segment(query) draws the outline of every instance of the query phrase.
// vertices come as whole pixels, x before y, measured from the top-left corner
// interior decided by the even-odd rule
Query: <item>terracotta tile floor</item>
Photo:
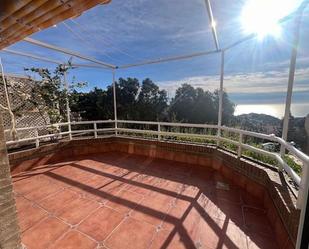
[[[97,156],[89,156],[64,163],[44,166],[13,176],[19,220],[22,232],[22,240],[28,249],[53,248],[80,248],[84,249],[97,248],[117,249],[196,248],[251,248],[276,249],[277,245],[271,232],[272,230],[263,207],[253,198],[240,189],[230,183],[216,172],[189,165],[174,162],[118,153],[110,153]]]

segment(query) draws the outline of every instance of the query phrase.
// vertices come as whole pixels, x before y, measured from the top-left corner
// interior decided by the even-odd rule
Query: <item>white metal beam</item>
[[[215,44],[217,50],[221,49],[220,48],[218,39],[217,34],[216,27],[216,23],[213,17],[213,14],[211,5],[210,0],[205,0],[205,2],[206,6],[209,19],[212,31],[213,37]]]
[[[90,68],[96,68],[108,70],[110,69],[103,66],[95,64],[91,65],[93,64],[86,64],[72,63],[71,66],[74,67]]]
[[[221,51],[214,50],[210,51],[200,52],[190,54],[177,56],[164,58],[155,59],[133,64],[128,64],[117,67],[120,69],[124,69],[128,68],[135,67],[152,64],[156,64],[165,62],[181,60],[197,57],[203,56],[216,53],[218,53]]]
[[[9,49],[2,49],[1,51],[16,55],[23,56],[25,57],[34,59],[47,62],[57,64],[61,64],[61,61],[54,60],[42,57],[28,53],[23,52]]]
[[[223,49],[222,50],[226,51],[242,43],[257,37],[257,35],[255,34],[251,34],[231,44]]]
[[[56,51],[73,56],[78,58],[92,62],[105,67],[110,68],[116,68],[116,66],[105,62],[103,62],[94,58],[88,57],[90,56],[85,56],[76,52],[59,47],[43,42],[30,38],[25,38],[22,40],[32,44],[46,48]]]
[[[14,50],[8,49],[2,49],[1,51],[16,55],[25,57],[47,62],[60,65],[65,63],[62,62],[57,60],[50,59],[32,54]],[[92,68],[109,69],[104,66],[95,64],[84,64],[72,63],[71,65],[74,67]]]

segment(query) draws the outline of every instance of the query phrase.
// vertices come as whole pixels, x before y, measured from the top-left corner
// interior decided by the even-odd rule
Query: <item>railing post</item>
[[[115,134],[117,137],[118,134],[118,130],[117,132],[118,128],[118,124],[117,120],[113,121],[115,122]]]
[[[308,163],[304,163],[303,165],[303,169],[300,186],[299,187],[299,192],[297,202],[296,204],[299,209],[301,209],[300,218],[299,222],[297,240],[296,245],[296,249],[305,248],[303,245],[309,246],[304,242],[308,241],[306,230],[305,231],[306,226],[305,222],[309,220],[305,221],[307,215],[308,216],[309,209],[308,206],[308,202],[309,182],[309,168],[308,170],[309,165]]]
[[[243,134],[241,133],[239,133],[239,138],[238,153],[238,158],[241,158],[242,154],[242,148],[243,138]]]
[[[161,126],[159,122],[158,125],[158,140],[160,141],[161,140],[161,136],[160,131],[161,133]]]
[[[69,122],[68,125],[69,136],[69,140],[72,140],[72,133],[71,122]]]
[[[40,142],[38,136],[39,136],[38,131],[36,128],[34,132],[35,133],[36,141],[35,139],[35,144],[36,148],[38,148],[40,144]]]
[[[94,138],[95,138],[99,137],[97,135],[97,124],[98,123],[94,122]]]

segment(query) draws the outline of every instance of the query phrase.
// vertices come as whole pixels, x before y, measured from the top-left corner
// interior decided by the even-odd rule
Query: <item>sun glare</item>
[[[268,35],[276,37],[280,37],[281,33],[281,27],[279,21],[284,17],[288,15],[295,10],[300,1],[296,0],[247,0],[247,1],[242,11],[241,18],[241,22],[243,30],[246,34],[256,33],[261,40]]]

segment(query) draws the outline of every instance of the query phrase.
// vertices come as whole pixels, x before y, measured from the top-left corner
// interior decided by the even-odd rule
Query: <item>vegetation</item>
[[[116,91],[118,119],[131,120],[159,121],[216,124],[219,102],[219,90],[212,92],[197,88],[185,83],[177,89],[173,98],[169,101],[166,91],[161,89],[149,77],[140,82],[135,78],[121,78],[115,83]],[[66,121],[66,110],[65,105],[67,93],[69,97],[71,111],[74,116],[86,120],[98,120],[113,119],[114,114],[113,103],[113,88],[111,84],[105,89],[95,88],[88,92],[76,91],[86,84],[82,82],[70,82],[70,88],[67,92],[63,84],[63,75],[72,68],[69,61],[68,66],[59,65],[52,73],[48,69],[36,68],[25,69],[38,75],[40,80],[32,82],[33,87],[31,93],[25,96],[17,86],[12,87],[17,92],[17,96],[23,99],[25,104],[30,101],[42,114],[47,114],[51,123]],[[234,117],[235,104],[229,98],[228,94],[223,92],[223,125],[230,126],[262,133],[274,134],[280,137],[282,128],[282,120],[268,115],[251,113]],[[304,129],[304,119],[298,119],[291,116],[290,120],[289,141],[293,141],[302,148],[306,143],[306,137]],[[215,143],[215,140],[200,138],[188,135],[186,136],[163,136],[162,139],[202,143]],[[165,131],[183,132],[187,134],[194,133],[209,135],[215,135],[215,133],[206,129],[177,127],[172,128],[164,127]],[[273,165],[277,165],[277,160],[245,149],[242,155]],[[264,140],[245,136],[244,142],[253,146],[260,148]],[[301,166],[295,163],[291,157],[287,156],[285,160],[299,175],[301,171]],[[223,137],[238,141],[238,134],[223,131]],[[231,151],[237,152],[237,146],[227,142],[221,142],[222,146]],[[127,124],[127,128],[140,128],[137,124],[131,125]],[[156,130],[156,127],[147,127],[151,130]],[[136,134],[136,136],[145,136],[145,134]],[[19,114],[17,109],[14,114]],[[154,134],[148,137],[156,137]]]
[[[147,78],[140,83],[138,79],[134,78],[128,78],[126,79],[120,78],[116,85],[118,119],[135,120],[160,121],[171,121],[197,123],[216,123],[218,110],[218,90],[212,93],[199,88],[194,88],[188,84],[181,85],[176,91],[175,97],[169,102],[166,91],[161,89],[151,80]],[[71,110],[80,115],[83,119],[88,120],[111,119],[113,116],[113,91],[112,86],[108,86],[106,90],[95,88],[87,93],[74,91],[71,95]],[[227,93],[224,93],[223,110],[223,119],[225,123],[229,122],[233,116],[235,105],[229,99]]]
[[[25,68],[25,70],[33,73],[38,76],[38,80],[33,80],[30,76],[26,87],[22,84],[17,84],[7,79],[7,84],[14,103],[13,114],[20,117],[25,109],[30,110],[34,110],[38,112],[46,124],[60,122],[66,120],[66,96],[71,94],[72,91],[77,91],[73,89],[82,88],[86,83],[82,82],[70,82],[70,87],[67,91],[63,83],[63,79],[64,73],[68,72],[72,68],[69,61],[67,66],[61,65],[57,66],[53,72],[47,69],[41,68]],[[3,83],[1,78],[0,84],[4,84]]]
[[[291,157],[292,156],[286,155],[284,159],[287,164],[299,175],[301,174],[302,170],[302,166],[295,162],[293,158]]]
[[[66,100],[67,95],[70,95],[71,91],[77,88],[81,88],[87,83],[81,82],[70,82],[70,88],[67,90],[64,85],[63,78],[65,73],[72,69],[70,61],[69,60],[68,66],[62,65],[57,66],[53,73],[47,69],[39,68],[25,68],[25,71],[30,71],[37,74],[41,80],[31,80],[33,85],[32,90],[30,96],[28,100],[39,110],[46,123],[48,123],[44,117],[43,113],[47,113],[50,121],[50,123],[55,123],[67,120],[66,119],[66,110],[65,106]]]

